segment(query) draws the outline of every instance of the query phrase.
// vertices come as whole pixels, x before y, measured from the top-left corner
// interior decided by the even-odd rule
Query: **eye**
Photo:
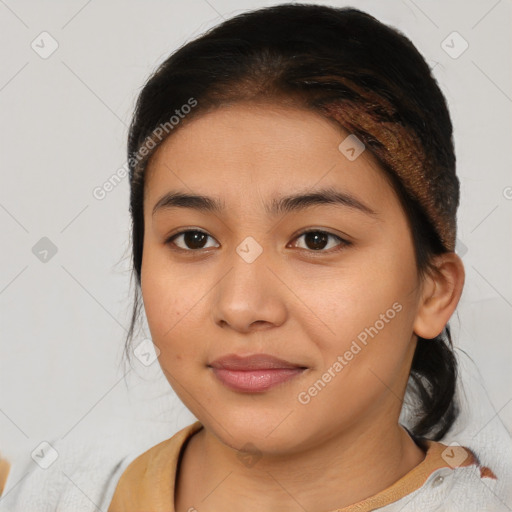
[[[330,243],[328,241],[330,237],[333,239],[337,239],[340,243],[334,245],[334,247],[339,246],[335,250],[340,250],[347,246],[351,245],[351,242],[343,239],[337,235],[324,231],[316,229],[309,230],[302,233],[293,240],[298,240],[303,237],[306,245],[305,249],[315,252],[335,252],[333,251],[322,250]]]
[[[311,230],[305,231],[293,240],[298,240],[303,237],[306,247],[301,247],[312,252],[334,252],[352,244],[337,235],[324,231],[316,229]],[[180,250],[188,252],[198,252],[203,249],[210,247],[217,247],[220,245],[205,245],[208,238],[214,239],[205,232],[200,230],[195,229],[193,230],[184,230],[169,237],[164,244],[171,244],[175,246]],[[339,242],[333,245],[328,249],[335,247],[334,251],[328,250],[324,250],[329,244],[329,238],[337,240]]]
[[[205,241],[209,238],[213,238],[206,233],[200,230],[184,230],[169,237],[165,242],[165,244],[169,244],[176,245],[179,249],[190,252],[196,252],[209,246],[205,246]],[[177,243],[175,243],[175,240],[179,240],[181,239],[180,243],[186,246],[181,246]]]

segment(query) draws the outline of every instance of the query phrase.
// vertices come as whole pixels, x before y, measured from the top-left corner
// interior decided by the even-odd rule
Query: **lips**
[[[300,368],[305,368],[304,366],[297,364],[266,354],[256,354],[248,356],[240,356],[235,354],[231,354],[215,360],[208,366],[215,368],[219,368],[236,371],[241,370],[283,369]]]
[[[252,393],[266,391],[275,386],[285,382],[301,374],[305,371],[306,367],[266,354],[256,354],[249,356],[239,356],[235,354],[231,354],[217,359],[208,365],[217,379],[230,389],[241,392]]]

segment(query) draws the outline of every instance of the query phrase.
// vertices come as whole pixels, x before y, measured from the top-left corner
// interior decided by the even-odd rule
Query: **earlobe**
[[[426,277],[423,288],[423,292],[414,324],[414,333],[418,336],[427,339],[431,339],[441,334],[456,308],[463,290],[465,275],[464,267],[461,259],[455,252],[438,255],[435,259],[435,264],[438,272]]]

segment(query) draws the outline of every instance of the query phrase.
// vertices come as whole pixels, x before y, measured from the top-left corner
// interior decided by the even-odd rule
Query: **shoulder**
[[[428,440],[422,440],[423,446],[426,446],[431,459],[440,467],[445,467],[453,469],[460,468],[476,468],[482,478],[486,478],[497,479],[497,477],[491,468],[482,463],[479,456],[470,448],[466,446],[462,446],[457,443],[446,444],[441,442]]]
[[[185,441],[202,428],[202,424],[198,420],[179,431],[170,438],[159,443],[135,458],[127,467],[122,474],[117,484],[108,512],[116,512],[131,509],[139,504],[142,506],[155,500],[167,502],[173,499],[174,488],[173,483],[175,479],[178,462]]]
[[[116,484],[121,474],[132,459],[130,455],[126,455],[130,450],[112,449],[101,440],[96,441],[49,439],[48,444],[52,450],[53,457],[42,460],[47,462],[42,465],[30,456],[31,446],[23,450],[9,462],[4,459],[0,463],[0,496],[0,511],[27,510],[81,510],[85,512],[96,510],[95,503],[102,507],[107,496],[112,496]]]
[[[507,486],[504,477],[494,468],[484,464],[478,454],[472,449],[457,443],[447,444],[440,442],[422,440],[428,451],[427,452],[430,462],[424,483],[417,490],[400,500],[397,504],[405,503],[414,500],[415,508],[410,510],[433,510],[438,506],[454,511],[485,510],[496,512],[509,509],[504,507]]]

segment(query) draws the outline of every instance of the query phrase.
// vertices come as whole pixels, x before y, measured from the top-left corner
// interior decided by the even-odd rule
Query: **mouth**
[[[287,361],[267,354],[256,354],[249,356],[240,356],[235,354],[231,354],[220,358],[207,365],[219,381],[230,389],[241,392],[250,393],[264,392],[276,386],[292,379],[302,374],[308,367]]]

